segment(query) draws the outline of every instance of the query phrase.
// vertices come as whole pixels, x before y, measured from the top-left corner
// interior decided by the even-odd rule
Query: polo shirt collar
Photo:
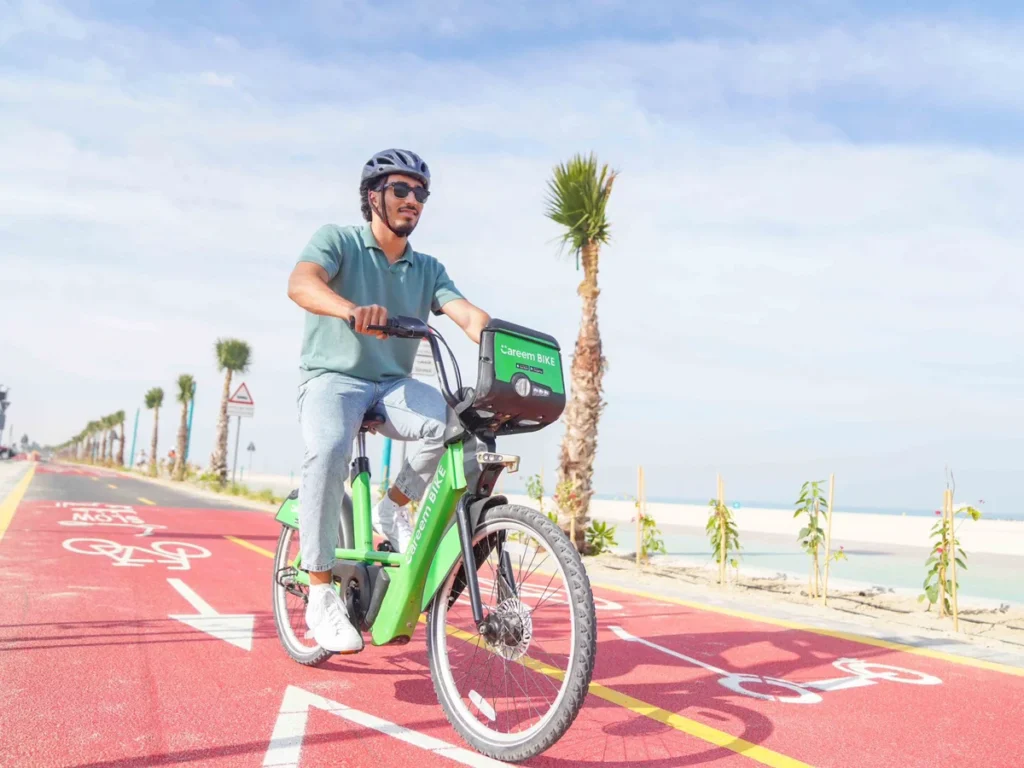
[[[372,231],[370,223],[366,223],[362,228],[361,233],[361,238],[364,245],[367,249],[375,249],[384,254]],[[413,259],[414,253],[410,243],[407,241],[406,247],[404,252],[395,263],[403,261],[411,264]]]

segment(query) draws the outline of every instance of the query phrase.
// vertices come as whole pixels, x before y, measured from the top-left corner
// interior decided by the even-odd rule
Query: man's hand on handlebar
[[[377,305],[355,307],[352,311],[352,315],[350,319],[350,326],[357,332],[383,339],[387,338],[387,334],[379,330],[371,330],[368,326],[383,326],[387,324],[388,318],[387,308]]]

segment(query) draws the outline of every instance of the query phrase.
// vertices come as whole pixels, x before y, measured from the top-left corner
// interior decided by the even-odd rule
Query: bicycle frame
[[[370,477],[365,467],[352,482],[354,549],[336,549],[336,558],[348,562],[387,566],[378,578],[386,573],[390,581],[370,630],[373,645],[380,645],[411,638],[419,619],[463,552],[472,553],[468,514],[461,515],[465,520],[449,527],[467,487],[464,468],[464,447],[461,441],[449,445],[420,507],[410,545],[406,553],[379,552],[372,548]],[[298,499],[287,499],[274,519],[298,530]],[[475,567],[467,569],[469,592],[479,606],[479,597]],[[296,581],[308,585],[308,574],[301,570],[301,560],[298,556],[292,566],[297,570]]]

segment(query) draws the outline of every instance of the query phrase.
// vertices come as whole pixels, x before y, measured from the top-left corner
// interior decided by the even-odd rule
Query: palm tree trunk
[[[227,409],[232,377],[232,370],[226,369],[219,414],[216,431],[213,450],[210,461],[210,473],[219,476],[222,486],[227,480],[227,467],[228,433],[229,423]]]
[[[569,482],[577,497],[574,511],[576,546],[581,552],[585,545],[585,533],[589,520],[589,502],[593,492],[592,484],[594,460],[596,455],[598,423],[604,404],[602,400],[602,382],[605,365],[598,325],[597,299],[600,292],[597,285],[599,249],[597,244],[589,244],[582,249],[584,279],[577,290],[582,298],[582,317],[571,368],[571,396],[565,412],[565,432],[561,446],[559,474],[559,482]]]
[[[107,455],[107,445],[108,435],[105,429],[104,432],[101,447],[100,459],[100,463],[105,463]]]
[[[117,460],[118,465],[124,466],[124,423],[123,419],[120,423],[120,432],[118,453]]]
[[[188,414],[189,403],[187,402],[182,404],[181,418],[178,432],[177,441],[176,459],[173,471],[173,479],[177,481],[183,481],[185,473],[184,455],[186,450]]]
[[[159,406],[154,409],[154,423],[151,443],[150,476],[156,476],[158,473],[157,453],[158,437],[159,411]]]

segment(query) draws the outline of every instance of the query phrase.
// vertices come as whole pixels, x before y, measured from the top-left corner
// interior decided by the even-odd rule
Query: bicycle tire
[[[588,692],[596,657],[597,641],[595,608],[591,586],[580,556],[561,529],[536,511],[519,505],[498,505],[488,509],[482,514],[474,535],[474,549],[478,554],[476,568],[481,566],[480,554],[488,530],[503,523],[517,525],[529,531],[547,546],[563,575],[572,619],[571,660],[552,710],[542,718],[535,731],[518,740],[491,730],[492,736],[487,736],[487,729],[469,713],[451,673],[446,650],[448,642],[465,642],[450,634],[446,619],[449,607],[459,596],[451,596],[463,564],[461,556],[428,607],[426,641],[429,665],[436,694],[448,721],[464,740],[482,755],[508,762],[521,762],[544,752],[560,739],[576,719]]]
[[[305,666],[318,666],[330,658],[333,654],[318,645],[308,646],[301,642],[290,622],[287,606],[288,591],[280,582],[278,573],[289,567],[289,548],[293,538],[299,531],[283,525],[275,552],[272,575],[272,601],[275,626],[279,639],[287,654],[295,661]]]

